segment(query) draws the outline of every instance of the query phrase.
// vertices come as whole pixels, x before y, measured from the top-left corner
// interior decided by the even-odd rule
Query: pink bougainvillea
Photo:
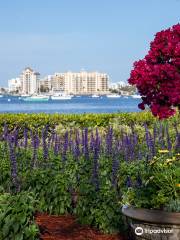
[[[142,98],[142,102],[138,105],[140,109],[145,110],[145,105],[149,106],[154,116],[158,116],[160,119],[167,118],[171,116],[176,113],[176,108],[180,109],[180,23],[170,28],[157,33],[154,40],[150,45],[150,49],[148,53],[143,60],[140,60],[134,63],[134,68],[131,72],[130,79],[127,81],[131,84],[136,86]]]

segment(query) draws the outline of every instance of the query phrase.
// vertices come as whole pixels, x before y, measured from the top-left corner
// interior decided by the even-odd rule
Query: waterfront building
[[[9,80],[8,81],[8,91],[11,93],[20,93],[22,89],[21,80],[20,78],[13,78]]]
[[[34,70],[29,67],[27,67],[22,73],[20,77],[22,86],[22,94],[37,94],[39,92],[40,88],[40,74],[39,72],[35,72]]]
[[[48,88],[52,90],[54,92],[63,92],[67,94],[79,95],[98,94],[106,94],[108,91],[108,83],[109,79],[108,75],[104,73],[92,72],[81,71],[76,73],[72,72],[60,73],[55,73],[55,74],[45,78],[41,80],[41,88],[44,89]]]
[[[69,94],[79,94],[83,95],[84,94],[106,94],[108,91],[108,83],[109,79],[108,75],[104,73],[82,71],[77,73],[69,72],[68,72],[64,74],[65,84],[65,92]]]
[[[52,75],[49,75],[47,76],[42,79],[40,79],[40,92],[50,92],[52,89]]]
[[[52,91],[55,92],[60,92],[65,91],[65,78],[63,73],[55,73],[55,74],[51,76],[51,81]]]

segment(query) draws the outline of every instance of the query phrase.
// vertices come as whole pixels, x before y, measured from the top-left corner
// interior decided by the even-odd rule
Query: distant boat
[[[134,98],[138,99],[142,97],[141,96],[136,94],[130,96],[133,98]]]
[[[20,97],[31,97],[31,95],[27,94],[24,94],[20,95]]]
[[[108,94],[110,95],[106,95],[106,97],[111,98],[120,98],[121,96],[117,94]]]
[[[100,96],[95,94],[91,96],[93,97],[91,98],[99,98]]]
[[[69,100],[74,96],[70,95],[67,95],[63,93],[58,93],[51,96],[52,101],[53,100]]]
[[[32,95],[34,96],[24,97],[23,100],[29,102],[44,101],[48,101],[49,100],[49,96],[41,95]]]

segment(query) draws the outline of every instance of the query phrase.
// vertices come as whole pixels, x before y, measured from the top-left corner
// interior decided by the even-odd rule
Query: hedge
[[[9,129],[13,129],[16,127],[22,128],[26,127],[30,128],[41,128],[48,124],[51,128],[57,125],[61,125],[65,128],[74,127],[78,127],[82,128],[87,127],[106,127],[114,122],[118,123],[119,125],[124,124],[126,125],[137,124],[143,125],[145,123],[149,126],[156,122],[160,121],[149,112],[128,113],[94,114],[47,114],[43,113],[37,114],[26,114],[22,113],[16,114],[8,114],[6,113],[0,114],[0,133],[5,123],[7,124]],[[172,117],[167,121],[172,122],[180,122],[180,114],[178,114],[174,117]]]

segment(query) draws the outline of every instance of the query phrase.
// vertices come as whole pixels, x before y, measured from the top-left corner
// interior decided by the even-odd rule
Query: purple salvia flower
[[[139,188],[142,186],[142,180],[139,172],[138,175],[136,179],[136,187]]]
[[[53,148],[55,144],[56,136],[56,134],[54,130],[53,129],[51,136],[51,148]]]
[[[129,187],[127,188],[132,187],[132,181],[130,176],[128,176],[126,180],[126,186]]]
[[[37,133],[36,133],[32,135],[32,141],[33,155],[31,163],[31,168],[34,169],[36,167],[37,163],[37,153],[39,145],[39,138]]]
[[[9,152],[10,156],[11,170],[11,174],[12,182],[16,190],[16,192],[19,192],[20,190],[20,185],[18,180],[17,169],[17,165],[15,146],[15,140],[14,136],[10,135],[8,136]]]
[[[153,138],[150,132],[149,133],[149,147],[151,151],[151,159],[154,155],[155,157],[155,143],[153,142]]]
[[[153,129],[153,139],[154,145],[156,143],[157,133],[157,128],[156,124],[154,124]]]
[[[48,126],[46,126],[42,131],[42,140],[43,154],[43,159],[46,161],[48,159],[48,155],[49,151],[48,153],[47,139]]]
[[[158,137],[159,137],[160,148],[163,149],[165,148],[164,141],[164,131],[162,123],[160,121],[159,133]]]
[[[142,157],[142,153],[140,149],[138,151],[138,155],[137,159],[140,160],[142,160],[143,156]]]
[[[178,154],[180,151],[180,134],[179,132],[176,136],[176,142],[175,149]]]
[[[16,147],[18,146],[19,138],[19,130],[17,126],[16,129],[15,129],[13,134],[14,136],[14,143]]]
[[[72,136],[73,132],[72,129],[70,129],[69,134],[69,144],[68,142],[70,153],[73,149],[73,141]]]
[[[109,127],[108,130],[106,137],[106,143],[107,155],[111,156],[112,155],[112,151],[113,137],[113,131],[112,127]]]
[[[146,143],[148,150],[150,148],[149,143],[149,132],[147,126],[147,124],[144,124],[145,130]]]
[[[129,149],[130,141],[128,135],[126,134],[123,139],[124,154],[125,160],[128,162],[130,160]]]
[[[54,148],[54,154],[57,156],[59,152],[60,148],[60,138],[56,133],[55,135],[54,146],[53,150]]]
[[[167,143],[167,147],[169,151],[172,149],[172,145],[169,133],[169,128],[167,123],[166,128],[166,133]]]
[[[5,122],[3,129],[2,140],[3,140],[7,141],[8,139],[8,126]]]
[[[94,150],[95,140],[94,135],[92,130],[91,132],[90,145],[90,151],[92,152]]]
[[[76,132],[75,140],[74,149],[74,156],[77,161],[80,155],[80,145],[79,132]]]
[[[95,145],[98,150],[99,151],[100,151],[101,141],[101,139],[99,135],[98,129],[96,127],[96,134]]]
[[[85,128],[84,133],[84,148],[83,146],[84,150],[84,153],[85,159],[89,159],[89,155],[88,142],[88,128]]]
[[[119,159],[117,157],[117,153],[115,152],[117,152],[116,150],[113,154],[112,161],[112,185],[115,189],[117,186],[117,174],[119,166]]]
[[[62,160],[65,161],[66,160],[66,156],[68,149],[68,144],[69,136],[68,131],[66,131],[64,137],[63,151],[62,156]]]

